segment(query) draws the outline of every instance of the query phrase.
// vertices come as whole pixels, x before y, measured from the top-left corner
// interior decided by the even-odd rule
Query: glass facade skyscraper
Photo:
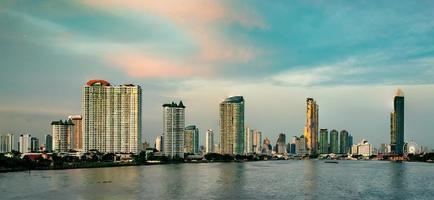
[[[349,153],[349,147],[350,149],[349,142],[349,136],[348,131],[344,130],[343,129],[340,133],[340,153],[344,154]]]
[[[221,153],[224,154],[236,155],[240,155],[244,154],[244,98],[241,96],[234,96],[226,99],[220,103],[220,117],[221,149]]]
[[[184,153],[197,154],[199,154],[199,129],[194,125],[190,125],[185,128],[184,135]]]
[[[320,132],[320,136],[319,149],[319,153],[322,154],[327,154],[329,153],[329,149],[328,134],[328,130],[326,129],[321,129]]]
[[[340,153],[339,146],[339,135],[337,130],[334,129],[330,131],[330,153],[334,153],[336,154]]]
[[[307,151],[309,155],[316,155],[318,150],[318,138],[319,116],[319,107],[315,100],[312,98],[307,98],[306,102],[307,106],[306,115],[307,116],[305,129],[304,132],[304,138],[306,139],[306,143]]]
[[[403,154],[404,152],[404,96],[403,92],[399,89],[398,88],[395,96],[394,99],[394,110],[391,114],[391,151],[396,154]]]

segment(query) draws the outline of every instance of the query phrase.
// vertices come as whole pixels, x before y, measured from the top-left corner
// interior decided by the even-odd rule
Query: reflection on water
[[[392,195],[393,199],[404,199],[407,194],[406,172],[406,163],[391,163],[390,165],[389,172],[391,176],[391,180],[390,184],[392,192]]]
[[[305,199],[315,199],[314,196],[315,192],[316,194],[317,186],[317,174],[316,170],[317,165],[315,161],[310,160],[306,160],[305,162],[304,160],[304,189]]]

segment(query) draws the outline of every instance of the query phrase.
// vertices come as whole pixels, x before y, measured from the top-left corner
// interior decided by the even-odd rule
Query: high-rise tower
[[[404,96],[403,92],[399,89],[397,89],[396,94],[394,98],[394,110],[391,114],[391,151],[394,153],[399,154],[403,154],[404,152]]]
[[[213,130],[209,129],[206,132],[206,153],[214,153],[214,134]]]
[[[319,153],[324,154],[328,154],[329,152],[328,134],[328,130],[326,129],[320,129],[320,136],[319,149]]]
[[[163,149],[164,155],[170,158],[184,158],[184,139],[185,117],[185,107],[181,100],[179,104],[173,102],[170,104],[163,104],[163,133],[164,145]]]
[[[309,155],[315,155],[317,154],[318,146],[318,133],[319,119],[318,115],[319,111],[319,107],[315,100],[312,98],[307,98],[307,112],[306,110],[307,119],[305,128],[304,133],[304,138],[306,139],[307,147],[307,151]]]
[[[244,98],[241,96],[234,96],[226,99],[220,103],[220,119],[221,149],[221,153],[223,154],[240,155],[244,153]]]

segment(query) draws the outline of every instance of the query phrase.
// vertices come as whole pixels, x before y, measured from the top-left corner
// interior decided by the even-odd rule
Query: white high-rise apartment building
[[[52,129],[52,150],[55,152],[67,152],[72,149],[73,143],[74,124],[73,123],[71,119],[63,121],[62,120],[58,121],[54,121],[51,123]]]
[[[209,129],[206,132],[206,143],[205,147],[206,149],[206,153],[215,153],[214,150],[214,134],[213,130]]]
[[[244,142],[244,153],[246,154],[253,153],[253,130],[251,128],[247,128],[245,129]]]
[[[254,129],[253,136],[253,144],[252,146],[254,153],[258,154],[261,153],[262,149],[262,135],[261,131],[255,130]]]
[[[181,101],[179,104],[173,102],[170,104],[163,104],[163,133],[164,145],[163,152],[164,150],[164,155],[170,158],[184,158],[184,138],[185,116],[185,107]]]
[[[161,152],[163,149],[163,136],[157,136],[155,140],[155,148],[156,150]]]
[[[22,134],[21,136],[20,134],[19,141],[19,152],[24,153],[32,152],[31,151],[31,135],[29,134]]]
[[[107,81],[101,80],[89,80],[83,89],[83,148],[84,152],[95,149],[101,152],[108,153],[114,153],[118,152],[129,153],[137,153],[140,151],[141,137],[141,100],[142,92],[141,87],[137,85],[127,84],[116,86],[112,86]]]
[[[12,134],[9,134],[5,135],[1,135],[0,138],[0,153],[4,153],[11,152],[13,149],[14,139],[14,135]]]

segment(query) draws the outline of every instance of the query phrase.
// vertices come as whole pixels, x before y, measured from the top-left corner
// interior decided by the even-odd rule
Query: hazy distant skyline
[[[346,130],[354,136],[354,144],[363,138],[376,145],[390,142],[390,113],[393,109],[393,98],[396,88],[401,88],[405,95],[405,140],[434,148],[434,66],[434,2],[428,1],[357,1],[219,1],[202,0],[182,1],[122,1],[118,0],[98,1],[94,0],[72,1],[0,1],[0,134],[13,133],[17,135],[27,133],[40,137],[51,132],[50,122],[75,114],[82,114],[82,88],[89,79],[104,79],[115,85],[129,83],[141,85],[143,89],[143,138],[152,143],[156,136],[162,134],[163,112],[162,104],[182,100],[186,106],[186,125],[195,124],[200,130],[201,144],[205,144],[206,129],[215,129],[215,138],[219,138],[218,104],[229,95],[242,95],[245,99],[245,126],[260,130],[275,144],[279,133],[284,132],[289,140],[291,136],[302,135],[305,123],[306,97],[314,97],[319,106],[319,128]]]

